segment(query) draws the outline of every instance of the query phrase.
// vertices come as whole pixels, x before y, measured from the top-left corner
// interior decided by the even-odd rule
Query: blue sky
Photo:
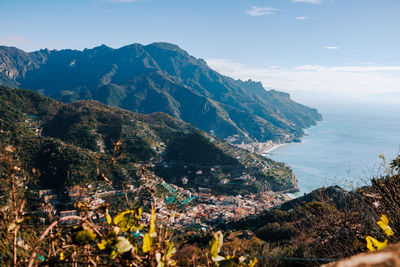
[[[59,49],[66,48],[80,49],[93,47],[104,43],[115,48],[135,42],[145,44],[158,41],[175,43],[193,55],[204,59],[216,70],[236,78],[261,80],[265,87],[271,87],[290,92],[297,99],[310,103],[314,100],[354,100],[362,94],[366,100],[394,100],[393,96],[400,97],[400,55],[399,51],[400,37],[400,1],[394,0],[135,0],[0,0],[0,44],[14,46],[29,51],[47,47]]]

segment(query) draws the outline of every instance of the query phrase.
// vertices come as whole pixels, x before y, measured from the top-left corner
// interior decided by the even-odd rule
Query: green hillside
[[[146,165],[153,175],[159,176],[169,182],[197,192],[199,187],[208,188],[215,194],[243,194],[271,189],[275,191],[286,190],[296,190],[296,180],[291,170],[284,165],[237,148],[203,132],[187,123],[163,113],[156,113],[148,115],[138,114],[92,101],[80,101],[66,105],[28,90],[13,90],[1,86],[0,93],[0,117],[2,130],[0,140],[3,145],[11,145],[17,147],[18,154],[26,169],[38,169],[39,174],[40,187],[57,189],[61,191],[67,186],[96,181],[98,173],[102,173],[118,187],[127,182],[138,182],[140,167]],[[236,179],[246,174],[249,180]],[[182,183],[183,178],[189,179],[187,183]]]
[[[316,110],[294,102],[288,94],[272,90],[266,91],[260,83],[250,81],[244,82],[224,76],[211,69],[204,60],[195,58],[177,46],[169,43],[155,43],[147,45],[134,44],[115,49],[103,45],[92,49],[79,50],[44,50],[28,53],[16,48],[0,47],[0,84],[12,87],[29,88],[65,102],[71,102],[79,100],[97,100],[106,104],[141,113],[165,112],[194,125],[205,132],[212,133],[221,138],[234,137],[234,142],[262,142],[270,140],[281,142],[291,141],[303,135],[303,129],[312,125],[323,118]]]

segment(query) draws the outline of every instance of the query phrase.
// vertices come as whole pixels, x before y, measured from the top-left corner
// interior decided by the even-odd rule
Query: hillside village
[[[78,209],[92,210],[89,214],[93,220],[105,220],[94,211],[100,208],[104,208],[110,197],[121,198],[130,197],[143,187],[150,189],[153,193],[140,201],[149,208],[154,202],[161,220],[168,220],[174,214],[170,225],[176,229],[209,229],[214,225],[240,219],[247,216],[257,214],[271,208],[275,207],[292,198],[290,190],[275,192],[268,190],[257,193],[238,195],[213,194],[209,180],[211,176],[218,177],[220,184],[245,185],[257,179],[251,175],[251,169],[259,168],[266,172],[274,170],[274,165],[267,159],[249,157],[248,153],[220,140],[213,136],[208,136],[209,140],[221,149],[230,153],[249,170],[245,172],[232,172],[232,176],[224,174],[223,169],[232,166],[213,165],[183,165],[186,173],[181,176],[181,187],[167,182],[152,173],[143,174],[143,169],[158,167],[165,169],[169,169],[182,163],[163,161],[166,145],[162,141],[150,148],[156,153],[151,162],[144,167],[139,164],[132,165],[141,181],[138,183],[125,184],[125,189],[115,189],[112,185],[105,183],[101,186],[92,184],[75,186],[66,188],[66,198],[61,198],[51,189],[31,190],[31,195],[38,198],[36,214],[39,222],[43,224],[48,223],[58,216],[62,217],[80,214]],[[39,116],[24,114],[25,118],[21,123],[37,136],[41,136],[43,131],[43,122]],[[193,175],[202,181],[196,190],[185,188]],[[100,136],[97,142],[99,149],[99,153],[105,153],[104,142]],[[132,127],[124,124],[125,135],[129,135]],[[143,218],[149,219],[150,214],[144,213]],[[140,132],[134,136],[146,134]],[[67,222],[67,224],[74,224],[74,221]],[[127,181],[133,179],[127,177]],[[125,169],[124,174],[128,175]]]
[[[163,221],[170,221],[172,227],[178,230],[189,229],[201,229],[205,230],[219,223],[224,223],[260,213],[273,207],[277,207],[288,200],[292,198],[291,194],[268,191],[257,194],[230,196],[221,195],[217,196],[207,193],[196,193],[164,182],[147,184],[144,186],[157,190],[163,188],[167,190],[162,193],[158,192],[147,199],[143,199],[143,204],[148,208],[155,202],[158,218]],[[115,190],[108,186],[94,189],[90,184],[86,187],[78,186],[67,188],[68,202],[64,203],[59,200],[54,192],[50,189],[32,190],[30,195],[38,197],[39,201],[37,210],[33,213],[38,215],[38,221],[43,224],[48,223],[58,216],[62,217],[79,214],[80,210],[90,211],[89,214],[94,221],[105,219],[96,210],[107,207],[107,197],[119,198],[124,198],[129,195],[130,196],[138,190],[134,185],[128,185],[125,190]],[[72,207],[68,210],[57,210],[58,205]],[[151,214],[144,212],[142,217],[149,219]],[[66,224],[73,224],[76,223],[72,220]],[[169,220],[173,214],[172,221]]]
[[[161,221],[167,220],[174,214],[171,226],[180,229],[192,228],[196,229],[208,229],[213,225],[239,219],[250,215],[254,215],[271,208],[277,206],[292,198],[290,194],[268,191],[255,194],[241,195],[213,195],[208,185],[208,178],[204,179],[203,187],[198,187],[197,192],[164,182],[160,177],[153,176],[151,180],[139,172],[138,175],[141,179],[141,184],[153,189],[158,194],[153,194],[152,199],[145,199],[144,202],[149,208],[154,201]],[[137,184],[127,184],[125,190],[117,189],[107,185],[100,187],[89,184],[85,187],[79,185],[65,189],[69,200],[70,201],[62,203],[52,189],[44,189],[31,191],[32,195],[37,196],[40,202],[37,210],[39,223],[49,223],[56,215],[61,217],[80,214],[76,207],[84,207],[94,211],[89,213],[93,220],[105,219],[98,216],[95,210],[106,204],[105,197],[123,197],[138,191]],[[220,184],[226,184],[231,183],[248,184],[248,181],[256,179],[249,174],[243,173],[236,178],[228,177],[221,173],[222,166],[217,165],[212,167],[198,166],[193,171],[196,176],[213,173],[220,176]],[[216,142],[216,146],[231,150],[237,159],[243,161],[247,169],[249,166],[260,167],[267,171],[274,167],[267,161],[263,162],[248,158],[248,154],[244,153],[210,137],[211,141]],[[26,115],[25,124],[37,135],[41,135],[43,123],[38,116]],[[148,167],[160,166],[164,168],[172,168],[171,164],[156,156]],[[165,146],[162,142],[159,147],[151,147],[159,155],[164,155]],[[188,183],[188,179],[184,175],[181,182],[184,186]],[[55,207],[60,206],[74,208],[67,210],[59,210]],[[101,146],[99,152],[104,153],[104,142],[100,142]],[[191,168],[185,165],[188,176],[192,172]],[[145,212],[143,218],[151,218]],[[77,223],[72,221],[65,223],[70,224]],[[135,168],[140,169],[138,163]]]

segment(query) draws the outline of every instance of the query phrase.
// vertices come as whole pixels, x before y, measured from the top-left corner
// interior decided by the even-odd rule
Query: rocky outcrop
[[[400,242],[394,245],[382,250],[370,253],[363,253],[337,262],[324,265],[322,266],[326,267],[383,267],[396,266],[400,266]]]

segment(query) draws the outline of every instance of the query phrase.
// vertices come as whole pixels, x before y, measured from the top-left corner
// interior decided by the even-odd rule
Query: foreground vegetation
[[[26,184],[30,181],[26,171],[21,168],[13,146],[0,147],[0,161],[3,168],[8,173],[2,173],[3,197],[10,197],[5,201],[1,211],[2,219],[0,223],[0,255],[1,263],[7,266],[25,264],[29,266],[62,266],[66,265],[93,266],[175,266],[179,260],[184,260],[183,264],[187,264],[199,266],[254,266],[258,259],[232,254],[220,255],[223,244],[223,235],[220,231],[211,235],[208,247],[200,250],[195,254],[191,254],[188,263],[188,254],[181,250],[178,258],[175,256],[177,249],[175,242],[182,242],[182,237],[175,235],[173,230],[169,226],[169,221],[157,221],[157,215],[153,203],[148,223],[142,219],[142,207],[135,207],[121,211],[116,211],[107,203],[94,210],[83,203],[79,202],[75,205],[80,214],[55,218],[49,225],[35,224],[35,218],[31,216],[26,204],[27,195]],[[93,220],[91,213],[95,212],[96,216],[100,220]],[[111,213],[117,213],[112,219]],[[127,198],[127,205],[132,206]]]
[[[120,210],[106,203],[94,211],[81,202],[76,205],[79,214],[55,219],[48,225],[37,224],[34,217],[30,217],[26,186],[30,181],[30,177],[20,164],[12,146],[2,146],[0,155],[3,173],[1,177],[2,193],[6,198],[2,198],[0,256],[5,265],[20,264],[48,266],[76,264],[80,265],[162,266],[241,266],[265,265],[272,266],[308,266],[336,260],[368,250],[372,251],[400,241],[400,208],[399,204],[400,188],[400,157],[392,161],[385,175],[372,180],[372,185],[347,192],[338,187],[322,188],[305,196],[288,202],[278,209],[268,210],[265,214],[224,225],[219,225],[220,232],[202,231],[193,234],[177,231],[169,226],[169,220],[157,220],[157,212],[154,207],[149,210],[149,218],[142,218],[143,208],[131,203],[126,203],[127,209]],[[89,212],[95,212],[99,219],[93,220]],[[170,220],[175,216],[172,212]]]

